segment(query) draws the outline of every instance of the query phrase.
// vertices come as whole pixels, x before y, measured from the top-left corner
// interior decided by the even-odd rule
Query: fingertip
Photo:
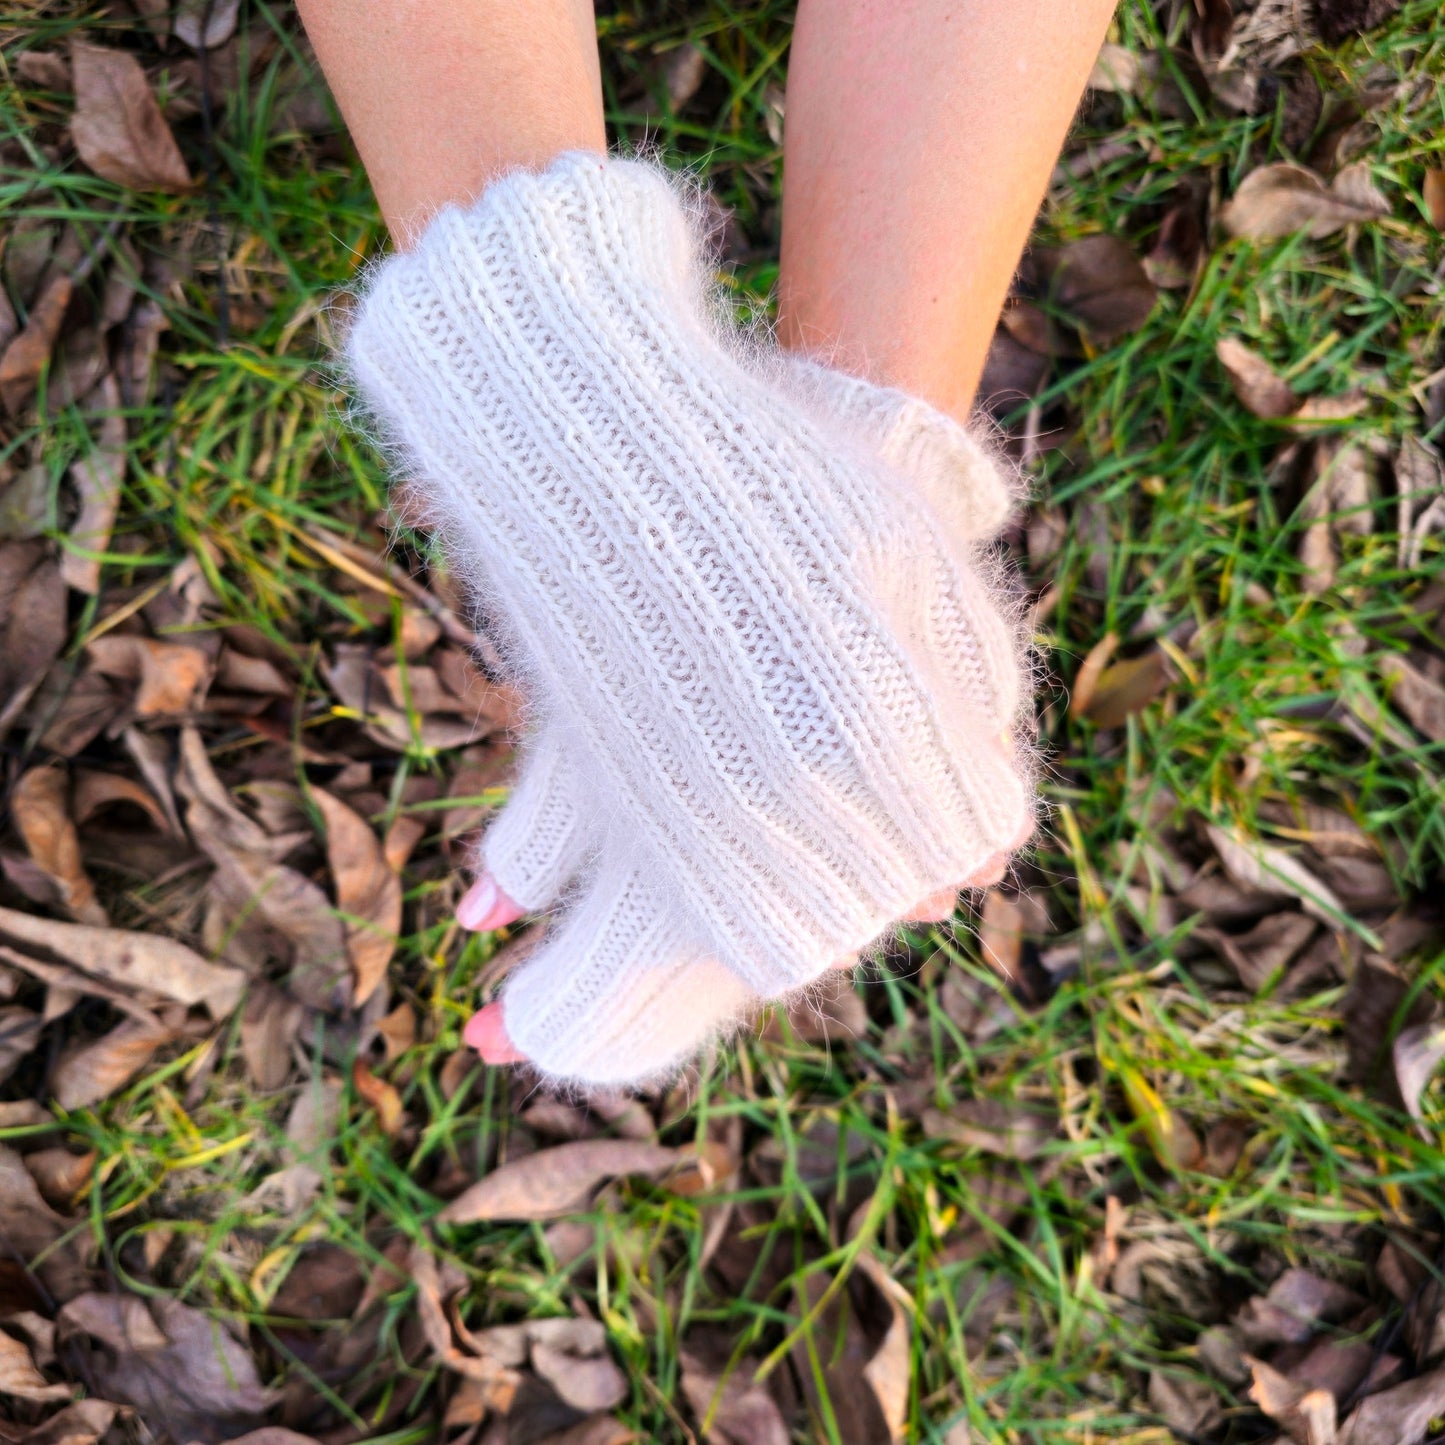
[[[516,1049],[508,1036],[503,1019],[503,1008],[499,1001],[485,1006],[470,1019],[464,1030],[464,1041],[479,1054],[486,1064],[496,1066],[525,1061],[526,1055]]]
[[[523,916],[524,909],[503,892],[490,873],[484,871],[466,892],[457,908],[457,919],[461,926],[469,931],[484,932],[503,927]]]

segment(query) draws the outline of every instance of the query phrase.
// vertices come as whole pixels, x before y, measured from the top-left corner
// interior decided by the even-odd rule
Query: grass
[[[635,1183],[610,1190],[587,1252],[560,1264],[544,1226],[438,1226],[430,1179],[502,1158],[529,1137],[512,1080],[477,1066],[471,1100],[446,1071],[499,939],[465,940],[446,921],[456,885],[434,866],[410,880],[408,936],[392,972],[422,1023],[401,1091],[416,1128],[400,1147],[346,1091],[314,1200],[292,1215],[252,1194],[285,1154],[284,1125],[301,1083],[267,1096],[244,1085],[238,1022],[56,1126],[100,1157],[83,1218],[126,1288],[169,1291],[247,1325],[281,1375],[316,1376],[271,1304],[302,1249],[323,1238],[375,1263],[381,1226],[418,1239],[428,1227],[468,1279],[465,1313],[473,1325],[592,1308],[633,1388],[621,1414],[649,1440],[688,1440],[677,1350],[690,1330],[716,1326],[740,1358],[778,1362],[802,1338],[828,1399],[829,1342],[809,1313],[819,1283],[855,1267],[860,1238],[915,1300],[908,1439],[1043,1442],[1173,1439],[1145,1388],[1153,1370],[1206,1381],[1194,1342],[1286,1264],[1312,1264],[1382,1299],[1368,1268],[1383,1237],[1411,1238],[1443,1211],[1440,1095],[1427,1094],[1423,1129],[1346,1077],[1341,984],[1247,994],[1186,945],[1197,918],[1166,886],[1157,852],[1205,820],[1287,842],[1281,809],[1328,802],[1381,841],[1403,899],[1427,897],[1445,865],[1444,746],[1377,733],[1391,702],[1379,658],[1441,634],[1414,606],[1443,569],[1438,538],[1417,568],[1402,568],[1385,470],[1364,535],[1345,533],[1334,585],[1314,594],[1297,556],[1305,524],[1299,486],[1278,472],[1282,424],[1253,418],[1230,392],[1214,355],[1220,336],[1239,336],[1271,359],[1303,396],[1366,391],[1367,407],[1329,432],[1388,455],[1421,426],[1422,387],[1445,356],[1440,245],[1420,198],[1425,166],[1445,164],[1445,41],[1432,0],[1413,0],[1377,32],[1302,60],[1328,96],[1399,82],[1358,143],[1395,212],[1378,226],[1320,241],[1211,241],[1194,286],[1165,292],[1143,329],[1106,350],[1061,364],[1034,405],[1058,434],[1038,466],[1037,509],[1058,521],[1053,555],[1027,548],[1031,581],[1054,597],[1037,639],[1048,666],[1040,726],[1050,757],[1051,830],[1023,876],[1077,962],[1049,975],[1026,948],[1032,998],[1000,981],[969,930],[918,933],[866,995],[873,1027],[853,1043],[826,1048],[790,1035],[727,1055],[677,1108],[667,1138],[741,1136],[770,1157],[768,1181],[740,1186],[739,1283],[724,1290],[700,1266],[714,1205]],[[0,210],[28,225],[65,220],[94,238],[119,217],[144,254],[180,258],[169,279],[150,266],[135,278],[166,310],[165,379],[155,403],[132,411],[124,512],[106,564],[116,586],[148,586],[194,555],[231,620],[261,629],[313,677],[323,640],[378,634],[376,620],[307,536],[373,534],[386,487],[378,460],[343,430],[327,366],[329,301],[383,237],[364,179],[345,150],[272,123],[300,55],[287,13],[257,1],[244,7],[242,47],[278,38],[258,86],[225,97],[205,192],[186,198],[139,197],[46,158],[30,131],[66,107],[0,77]],[[785,4],[703,1],[612,6],[598,21],[614,130],[702,167],[747,239],[733,278],[742,298],[764,299],[775,276],[779,166],[776,111],[790,24]],[[1123,139],[1119,155],[1050,193],[1038,230],[1046,242],[1106,231],[1147,252],[1182,177],[1204,176],[1225,195],[1258,163],[1283,157],[1284,113],[1231,116],[1193,92],[1183,67],[1184,115],[1170,119],[1125,96],[1095,99],[1075,139]],[[1067,708],[1079,663],[1109,630],[1134,645],[1165,638],[1179,680],[1122,728],[1101,732]],[[362,1439],[434,1439],[426,1412],[442,1378],[408,1349],[403,1291],[377,1341],[375,1396],[343,1414]],[[925,1136],[918,1111],[976,1097],[1033,1102],[1056,1110],[1060,1128],[1026,1166]],[[1187,48],[1184,8],[1134,3],[1115,22],[1130,49]],[[75,28],[124,33],[126,23],[51,4],[27,18],[9,53],[58,45]],[[657,81],[658,58],[687,43],[702,51],[706,79],[680,117]],[[1172,1140],[1229,1126],[1244,1144],[1219,1176],[1175,1163]],[[1130,1297],[1099,1282],[1111,1198],[1141,1265]],[[61,410],[41,445],[55,487],[83,440],[81,419]],[[131,880],[114,886],[125,922],[171,914],[165,888]],[[1424,947],[1400,959],[1418,996],[1437,998],[1445,955]],[[418,742],[388,782],[393,814],[411,774],[445,775],[444,761]],[[1245,1441],[1268,1432],[1237,1395],[1214,1440]],[[294,710],[299,738],[336,720],[314,682]],[[346,1037],[306,1039],[316,1076],[345,1067]],[[399,1382],[421,1379],[408,1420],[372,1434]],[[146,1236],[174,1239],[163,1277],[136,1266]],[[853,1440],[828,1404],[802,1438]],[[988,1026],[960,1025],[959,997],[973,1000]]]

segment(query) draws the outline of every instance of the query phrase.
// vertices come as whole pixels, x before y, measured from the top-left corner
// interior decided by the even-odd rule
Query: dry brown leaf
[[[91,596],[99,590],[101,560],[88,554],[107,551],[120,501],[125,469],[127,436],[119,387],[114,378],[107,374],[99,389],[99,431],[90,451],[71,466],[69,476],[80,498],[80,509],[67,537],[72,546],[65,549],[59,564],[67,585]]]
[[[0,1080],[7,1078],[23,1060],[32,1053],[38,1041],[44,1020],[30,1009],[18,1006],[0,1006]]]
[[[223,1323],[176,1299],[158,1296],[147,1303],[134,1296],[88,1293],[70,1301],[57,1317],[58,1341],[82,1355],[87,1382],[108,1399],[134,1406],[144,1418],[161,1419],[177,1439],[220,1440],[260,1424],[260,1416],[273,1402],[272,1393],[261,1386],[252,1352],[230,1334]]]
[[[214,845],[206,849],[217,866],[208,888],[216,912],[206,920],[207,945],[229,944],[225,952],[257,965],[276,958],[288,963],[287,988],[293,996],[308,1007],[335,1012],[347,1008],[351,990],[351,971],[346,951],[344,928],[323,889],[295,870],[252,853],[228,852]]]
[[[159,831],[180,834],[179,824],[150,790],[128,775],[81,768],[75,774],[71,800],[71,812],[77,827],[83,827],[101,810],[118,803],[134,806],[148,815]]]
[[[1445,1369],[1437,1369],[1407,1382],[1368,1397],[1359,1404],[1342,1429],[1338,1437],[1339,1445],[1417,1445],[1426,1438],[1431,1420],[1445,1412]]]
[[[76,41],[71,44],[71,67],[77,108],[71,122],[71,136],[82,161],[99,176],[132,189],[180,192],[190,189],[191,177],[174,138],[160,110],[138,59],[129,53]]]
[[[1234,337],[1223,337],[1216,343],[1216,353],[1238,398],[1253,415],[1267,419],[1276,419],[1291,415],[1299,409],[1300,399],[1293,389],[1258,352]]]
[[[417,1023],[415,1011],[409,1001],[404,1000],[376,1024],[377,1034],[383,1045],[386,1063],[391,1064],[415,1044],[417,1035]]]
[[[1219,1398],[1205,1381],[1196,1376],[1175,1377],[1153,1370],[1148,1379],[1148,1398],[1151,1406],[1179,1436],[1190,1439],[1202,1436],[1215,1428],[1223,1417]]]
[[[562,1400],[572,1408],[588,1412],[612,1410],[626,1398],[628,1389],[625,1376],[608,1354],[606,1330],[599,1321],[580,1318],[528,1320],[526,1329],[530,1345],[530,1362],[536,1373],[548,1383]]]
[[[20,776],[11,795],[11,815],[32,860],[56,886],[61,906],[78,922],[104,927],[108,920],[82,863],[79,839],[68,809],[69,785],[62,768],[39,765]]]
[[[269,1304],[268,1312],[291,1319],[314,1322],[329,1321],[349,1321],[359,1316],[359,1307],[366,1290],[366,1276],[361,1263],[350,1251],[337,1245],[324,1242],[307,1248],[291,1267]]]
[[[278,1089],[285,1083],[290,1073],[293,1047],[301,1026],[303,1009],[299,1001],[263,980],[251,985],[240,1027],[240,1046],[248,1077],[257,1089],[267,1091]]]
[[[360,1100],[375,1112],[379,1125],[389,1138],[396,1134],[404,1120],[404,1111],[401,1097],[393,1085],[375,1075],[361,1058],[356,1058],[352,1066],[352,1081]]]
[[[1059,1120],[1055,1111],[1018,1102],[983,1098],[969,1098],[956,1103],[946,1111],[927,1108],[920,1119],[926,1137],[942,1139],[1009,1159],[1026,1160],[1036,1159],[1059,1134]]]
[[[24,1164],[34,1179],[43,1197],[57,1209],[64,1210],[72,1208],[77,1195],[89,1185],[98,1155],[94,1149],[78,1156],[62,1146],[32,1152],[24,1157]]]
[[[1099,676],[1087,706],[1079,712],[1101,728],[1117,727],[1158,698],[1175,679],[1174,665],[1164,649],[1156,645],[1137,657],[1120,660],[1105,668]]]
[[[183,944],[160,935],[64,923],[0,908],[0,935],[11,941],[48,951],[80,971],[127,988],[138,989],[190,1006],[203,1004],[216,1020],[225,1017],[238,1005],[246,980],[238,969],[210,963]]]
[[[70,1405],[50,1417],[42,1424],[29,1431],[24,1438],[24,1445],[95,1445],[110,1429],[119,1411],[119,1406],[97,1399],[86,1399]]]
[[[1445,741],[1445,686],[1428,675],[1403,656],[1389,654],[1381,658],[1380,669],[1388,684],[1390,703],[1408,719],[1419,732],[1435,742]]]
[[[1056,249],[1040,248],[1033,257],[1055,305],[1075,320],[1092,345],[1107,348],[1121,337],[1141,329],[1157,301],[1157,289],[1125,241],[1110,233],[1083,237]]]
[[[180,0],[172,20],[171,33],[195,50],[210,49],[220,46],[230,39],[236,30],[241,0]]]
[[[338,799],[318,787],[312,793],[325,822],[328,859],[335,885],[337,906],[343,917],[347,950],[353,970],[353,1007],[361,1007],[384,981],[402,923],[402,889],[400,877],[389,865],[380,841],[368,823]]]
[[[34,393],[42,373],[49,362],[74,289],[70,275],[56,272],[47,283],[45,289],[30,308],[25,327],[9,342],[0,358],[0,400],[12,414],[18,414]]]
[[[1348,224],[1372,221],[1390,213],[1388,205],[1369,181],[1368,167],[1346,167],[1329,187],[1310,169],[1291,163],[1277,163],[1260,167],[1245,177],[1232,199],[1221,210],[1221,223],[1232,236],[1259,241],[1274,240],[1304,229],[1315,239],[1325,238]]]
[[[265,1426],[241,1436],[226,1440],[225,1445],[321,1445],[314,1436],[302,1434],[282,1426]]]
[[[56,1102],[64,1109],[78,1109],[98,1103],[120,1089],[141,1071],[160,1047],[175,1037],[173,1031],[158,1021],[149,1022],[132,1018],[124,1021],[100,1039],[74,1048],[63,1054],[51,1076],[50,1085]]]
[[[1338,926],[1346,911],[1333,892],[1292,856],[1282,850],[1242,836],[1213,824],[1206,824],[1206,832],[1228,875],[1240,886],[1278,897],[1297,898],[1306,912],[1331,926]]]
[[[1445,1056],[1445,1028],[1438,1024],[1420,1024],[1402,1029],[1392,1044],[1392,1056],[1396,1078],[1406,1110],[1418,1121],[1423,1120],[1421,1096]]]
[[[87,1287],[89,1281],[82,1257],[83,1243],[75,1237],[60,1245],[61,1238],[71,1230],[71,1224],[46,1203],[17,1152],[0,1143],[0,1237],[4,1238],[8,1256],[20,1264],[33,1265],[43,1285],[55,1299],[66,1301]]]
[[[0,545],[0,736],[7,730],[24,708],[63,647],[68,633],[66,590],[58,568],[41,542],[19,542]]]
[[[998,889],[991,889],[986,895],[979,919],[979,947],[984,960],[997,974],[1015,984],[1019,980],[1023,941],[1027,926],[1027,915],[1015,897]]]
[[[1234,1317],[1235,1329],[1248,1349],[1257,1350],[1273,1345],[1298,1344],[1307,1341],[1321,1325],[1338,1322],[1360,1308],[1364,1301],[1349,1288],[1302,1269],[1292,1268],[1286,1270],[1271,1286],[1266,1295],[1249,1301]]]
[[[1235,969],[1243,986],[1257,992],[1294,959],[1316,934],[1317,924],[1305,915],[1288,910],[1267,915],[1245,933],[1233,935],[1211,928],[1197,928],[1193,936],[1208,944]]]
[[[913,1299],[903,1287],[892,1278],[877,1259],[865,1251],[857,1257],[857,1270],[871,1282],[880,1297],[888,1303],[889,1324],[862,1373],[877,1401],[891,1442],[902,1442],[908,1424],[911,1371],[911,1330],[915,1309]]]
[[[49,1402],[72,1399],[75,1386],[67,1384],[53,1384],[46,1381],[33,1362],[30,1352],[23,1343],[0,1330],[0,1395],[36,1402]]]
[[[1085,714],[1093,697],[1099,678],[1118,646],[1119,640],[1117,633],[1110,631],[1087,653],[1076,674],[1071,692],[1069,708],[1071,714],[1077,717]]]
[[[776,1402],[766,1387],[753,1381],[756,1362],[745,1357],[730,1367],[711,1368],[698,1356],[685,1348],[679,1352],[682,1392],[702,1431],[702,1438],[711,1445],[789,1445],[790,1435]]]
[[[450,1203],[438,1218],[456,1224],[490,1221],[525,1221],[547,1219],[570,1212],[583,1205],[594,1189],[606,1180],[627,1175],[660,1175],[679,1162],[679,1150],[640,1141],[610,1139],[575,1142],[540,1151],[500,1166]]]
[[[106,676],[138,684],[134,702],[135,713],[143,717],[184,714],[199,704],[211,676],[211,659],[201,648],[130,634],[109,633],[93,640],[85,651],[95,669]]]
[[[1426,170],[1423,183],[1423,198],[1426,211],[1436,231],[1445,232],[1445,169],[1433,167]]]
[[[454,1265],[448,1265],[444,1275],[431,1251],[423,1243],[415,1243],[407,1259],[407,1271],[415,1285],[419,1318],[427,1343],[443,1367],[477,1382],[483,1389],[488,1405],[505,1414],[521,1381],[515,1369],[526,1357],[505,1356],[486,1347],[502,1331],[490,1330],[479,1336],[465,1331],[466,1351],[458,1344],[447,1311],[447,1303],[465,1284]],[[503,1327],[518,1332],[525,1327]]]

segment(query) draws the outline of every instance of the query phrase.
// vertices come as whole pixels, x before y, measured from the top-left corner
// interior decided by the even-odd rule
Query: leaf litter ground
[[[0,91],[0,712],[7,806],[0,872],[0,1431],[12,1441],[420,1442],[833,1441],[1424,1442],[1445,1416],[1445,1233],[1441,1182],[1445,704],[1441,86],[1445,41],[1433,3],[1130,3],[1118,16],[994,343],[983,393],[1038,487],[1010,542],[1025,574],[1046,675],[1039,710],[1053,813],[1039,852],[948,927],[900,937],[858,988],[838,979],[660,1096],[556,1099],[460,1048],[469,1010],[529,948],[537,926],[471,939],[452,922],[471,836],[505,797],[517,707],[420,537],[388,551],[380,465],[344,430],[326,360],[348,280],[381,237],[371,200],[289,12],[250,2],[99,11],[49,3],[10,21]],[[598,20],[613,129],[703,166],[717,192],[727,275],[746,311],[775,279],[786,5],[602,6]]]

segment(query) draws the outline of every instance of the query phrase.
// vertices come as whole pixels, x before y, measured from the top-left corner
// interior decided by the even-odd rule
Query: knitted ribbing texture
[[[1019,836],[1033,808],[1028,780],[1003,742],[1025,695],[1016,627],[966,542],[967,516],[945,517],[905,475],[906,459],[855,422],[830,424],[830,384],[735,345],[714,319],[688,208],[665,177],[647,166],[578,153],[495,182],[471,208],[442,211],[414,249],[375,268],[346,348],[360,394],[399,454],[413,496],[475,592],[532,707],[535,747],[514,820],[498,823],[498,856],[524,858],[533,907],[564,893],[564,915],[503,994],[507,1032],[546,1074],[587,1081],[624,1082],[663,1071],[751,1003],[803,986],[840,956],[861,950],[926,895],[955,884]],[[563,772],[582,781],[570,808],[549,811]]]

